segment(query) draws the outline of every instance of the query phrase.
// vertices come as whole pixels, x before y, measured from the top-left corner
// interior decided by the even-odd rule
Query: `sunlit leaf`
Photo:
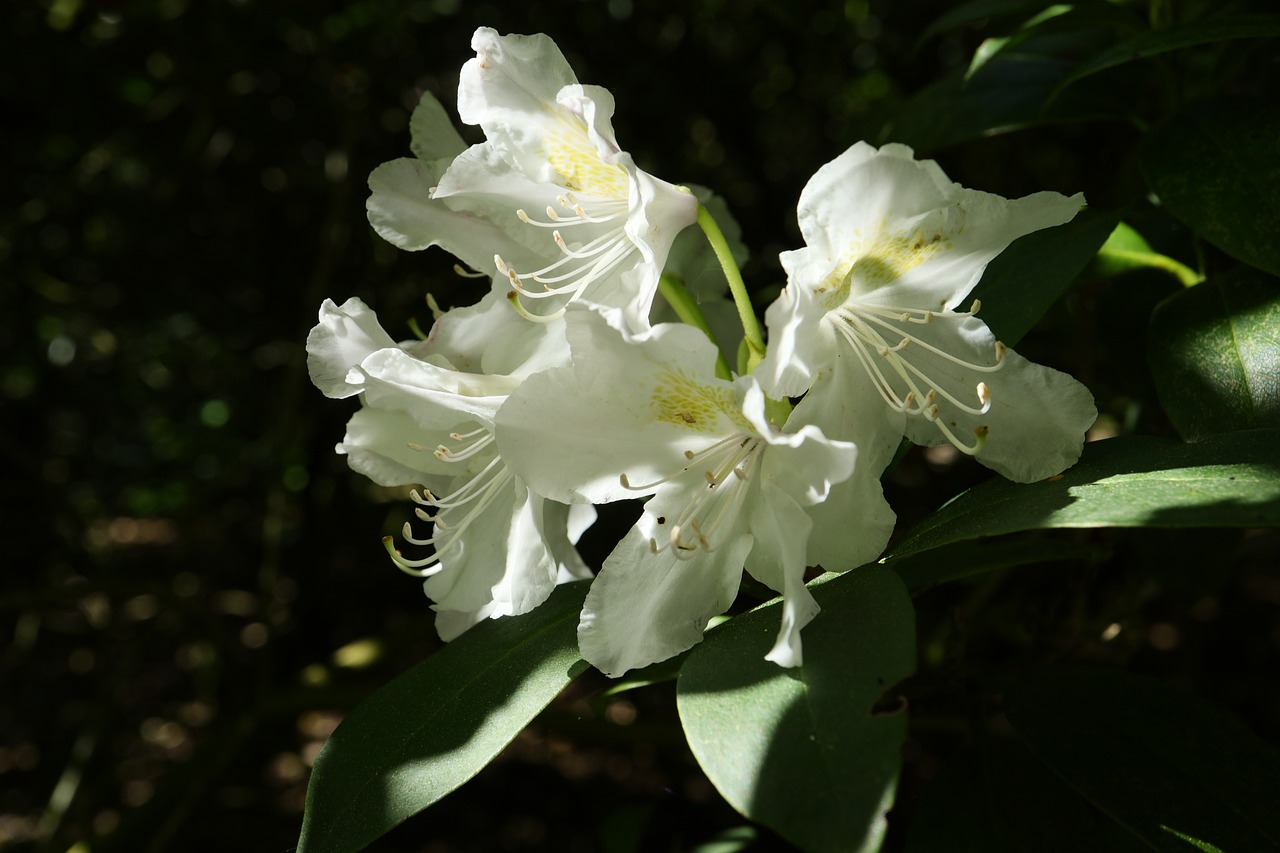
[[[1041,318],[1062,295],[1095,255],[1118,221],[1118,214],[1083,211],[1070,222],[1059,226],[1034,232],[1019,238],[989,264],[981,280],[972,292],[972,297],[981,300],[983,306],[979,314],[1000,340],[1010,345],[1016,344]]]
[[[360,704],[329,738],[317,757],[308,790],[298,853],[345,853],[359,849],[463,784],[490,762],[567,684],[588,667],[578,656],[576,633],[578,615],[589,584],[579,583],[560,586],[545,603],[526,615],[482,623],[391,682]]]
[[[884,815],[893,802],[907,720],[902,713],[878,713],[872,709],[886,689],[912,672],[915,665],[914,611],[903,584],[893,573],[872,565],[814,585],[813,591],[823,610],[804,631],[804,666],[787,671],[763,659],[775,640],[781,608],[775,604],[738,617],[712,632],[687,660],[678,682],[678,706],[685,732],[695,757],[725,799],[745,816],[771,827],[806,851],[877,851],[886,827]]]
[[[1232,256],[1275,275],[1280,275],[1280,182],[1280,113],[1271,102],[1221,100],[1192,106],[1148,133],[1140,153],[1141,170],[1163,207],[1205,239]]]
[[[1018,485],[997,476],[953,499],[890,550],[891,559],[974,538],[1033,529],[1083,527],[1280,527],[1280,430],[1268,429],[1219,435],[1193,444],[1146,436],[1129,436],[1086,444],[1081,461],[1061,475],[1035,483]]]
[[[1140,269],[1156,269],[1170,274],[1185,286],[1194,285],[1202,279],[1200,275],[1179,261],[1154,251],[1143,236],[1126,222],[1119,222],[1097,253],[1095,268],[1100,276],[1109,277]]]
[[[1280,755],[1235,719],[1207,701],[1168,684],[1117,670],[1083,667],[1062,667],[1032,671],[1018,680],[1006,695],[1005,710],[1014,728],[1036,754],[1069,785],[1156,850],[1185,853],[1198,841],[1201,849],[1259,851],[1280,849],[1280,811],[1276,807],[1276,792],[1280,790]]]
[[[1215,277],[1194,288],[1177,293],[1159,305],[1151,318],[1150,360],[1156,387],[1166,413],[1184,439],[1194,440],[1219,433],[1262,427],[1280,427],[1280,280],[1246,268],[1226,276]]]

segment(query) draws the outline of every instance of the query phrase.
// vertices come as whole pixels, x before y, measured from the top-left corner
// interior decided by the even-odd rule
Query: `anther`
[[[1006,350],[1006,346],[1001,342],[997,341],[995,345],[995,355],[997,362],[1002,362],[1005,356]]]
[[[497,271],[503,275],[508,275],[508,267],[502,258],[498,254],[494,254],[494,261]]]
[[[979,382],[976,389],[978,398],[982,406],[981,413],[985,414],[989,410],[991,403],[991,395],[988,387],[985,383]]]
[[[548,205],[545,211],[549,219],[556,222],[560,221],[560,218],[558,214],[552,207]]]
[[[418,452],[424,451],[425,449],[422,445],[412,442],[408,442],[407,447],[411,450]]]

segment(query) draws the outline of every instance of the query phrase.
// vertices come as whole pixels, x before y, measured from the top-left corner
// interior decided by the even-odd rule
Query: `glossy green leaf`
[[[1134,853],[1151,849],[1131,837],[1064,783],[1017,739],[986,737],[951,759],[923,791],[908,829],[906,853],[1066,853]]]
[[[915,592],[941,583],[998,570],[1037,563],[1072,561],[1098,562],[1108,554],[1107,550],[1088,544],[1065,542],[1055,539],[1034,539],[1018,537],[993,541],[963,542],[893,560],[889,564],[911,591]]]
[[[710,633],[687,660],[678,682],[678,710],[693,754],[724,798],[746,817],[769,826],[806,851],[877,851],[886,827],[885,816],[893,801],[908,720],[902,713],[877,713],[872,710],[887,688],[911,673],[916,663],[914,613],[907,591],[896,575],[877,566],[866,566],[840,576],[825,576],[812,586],[823,611],[803,630],[804,666],[788,670],[764,660],[778,632],[781,607],[774,603],[738,617]]]
[[[1141,269],[1156,269],[1170,274],[1185,286],[1194,285],[1202,279],[1200,275],[1179,261],[1154,251],[1142,235],[1125,222],[1119,222],[1112,233],[1098,251],[1094,267],[1101,277],[1110,277]]]
[[[1227,713],[1199,697],[1162,682],[1107,668],[1062,667],[1032,671],[1018,680],[1006,695],[1005,710],[1011,724],[1035,754],[1078,792],[1156,850],[1185,853],[1193,848],[1188,839],[1226,851],[1280,851],[1280,809],[1276,809],[1276,795],[1280,788],[1280,755]]]
[[[1149,132],[1140,152],[1140,164],[1146,180],[1165,208],[1205,239],[1232,256],[1275,275],[1280,275],[1280,196],[1280,114],[1274,103],[1225,100],[1195,105]]]
[[[971,296],[982,301],[980,316],[998,338],[1011,346],[1024,336],[1065,292],[1111,234],[1118,221],[1118,214],[1082,211],[1072,221],[1060,226],[1031,233],[1018,239],[990,263]]]
[[[1263,427],[1280,427],[1280,280],[1246,268],[1178,293],[1162,302],[1152,315],[1149,348],[1152,373],[1162,405],[1177,430],[1186,440],[1196,440],[1219,433]]]
[[[378,690],[355,709],[332,734],[317,757],[307,794],[298,853],[345,853],[359,849],[463,784],[490,762],[555,696],[588,666],[578,658],[576,631],[578,617],[589,583],[573,583],[556,588],[548,601],[526,615],[484,622]]]
[[[1033,529],[1084,527],[1280,527],[1280,430],[1268,429],[1220,435],[1194,444],[1146,436],[1129,436],[1087,444],[1080,462],[1059,476],[1032,484],[1016,484],[997,476],[955,498],[913,530],[889,552],[890,560],[960,541]]]
[[[1230,19],[1200,20],[1142,33],[1104,50],[1082,63],[1063,79],[1053,96],[1082,79],[1117,66],[1168,52],[1212,43],[1240,39],[1280,36],[1280,17],[1273,15],[1251,15]]]

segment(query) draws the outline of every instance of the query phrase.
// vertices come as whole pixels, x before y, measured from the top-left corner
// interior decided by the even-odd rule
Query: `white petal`
[[[430,92],[424,92],[410,119],[411,150],[418,159],[430,162],[452,159],[466,149],[466,144],[458,133],[443,106]]]
[[[1015,482],[1031,482],[1058,474],[1079,459],[1086,431],[1097,417],[1091,394],[1083,385],[1064,373],[1029,362],[1011,350],[1006,350],[1002,369],[988,373],[976,373],[919,348],[909,348],[912,363],[954,394],[971,393],[970,404],[977,403],[976,384],[983,381],[990,391],[991,409],[984,415],[971,415],[940,399],[939,404],[940,419],[961,441],[972,441],[975,428],[986,427],[986,440],[975,458]],[[975,363],[994,363],[995,340],[986,326],[974,317],[961,322],[936,322],[925,327],[921,337],[956,358]],[[906,436],[917,444],[938,445],[948,442],[935,425],[918,416],[908,418]]]
[[[829,309],[812,294],[810,287],[802,286],[793,276],[791,281],[767,309],[765,315],[768,332],[768,347],[765,357],[753,373],[768,396],[778,399],[803,395],[817,379],[821,371],[838,357],[842,346],[831,330],[822,320]],[[782,255],[784,266],[797,257],[799,253],[789,252]]]
[[[441,557],[442,570],[425,581],[424,589],[441,610],[471,611],[493,604],[492,616],[522,614],[541,603],[555,586],[559,566],[547,547],[543,530],[543,499],[533,496],[518,479],[510,478],[491,501],[464,527],[458,522],[475,508],[469,505],[443,512],[440,517],[448,525],[443,538],[461,537],[461,542],[449,544]],[[442,537],[438,527],[435,536]]]
[[[480,28],[475,33],[471,42],[478,55],[465,64],[460,75],[458,107],[463,122],[482,126],[487,138],[506,158],[530,177],[541,182],[552,182],[555,172],[545,157],[539,155],[539,143],[546,132],[544,123],[554,122],[557,114],[569,112],[556,104],[556,97],[563,88],[578,82],[555,42],[544,34],[499,36],[493,29]]]
[[[348,423],[345,437],[336,449],[339,454],[347,454],[350,468],[376,483],[385,486],[417,485],[432,477],[451,477],[457,473],[456,467],[441,461],[432,452],[445,435],[426,432],[404,412],[365,408],[354,414]]]
[[[563,320],[532,324],[516,312],[503,294],[491,290],[478,304],[446,311],[433,325],[424,352],[445,357],[460,372],[520,378],[569,362],[569,351]]]
[[[378,349],[397,347],[396,342],[381,328],[373,311],[359,299],[352,296],[340,307],[327,298],[320,308],[318,324],[310,332],[307,339],[308,371],[312,381],[327,397],[344,398],[360,393],[363,389],[362,385],[348,382],[347,377],[352,368]]]
[[[766,481],[760,485],[750,512],[750,528],[754,537],[754,547],[746,560],[746,569],[761,582],[784,595],[782,622],[775,646],[765,658],[785,667],[798,666],[802,661],[800,631],[817,613],[819,608],[804,583],[806,545],[811,529],[811,523],[803,508],[788,494],[771,482]]]
[[[619,475],[627,474],[633,487],[670,476],[687,463],[685,451],[697,452],[740,430],[739,400],[734,387],[714,376],[715,347],[697,328],[667,323],[639,336],[625,336],[594,310],[576,305],[566,316],[566,329],[573,355],[573,366],[545,371],[525,380],[498,413],[495,432],[502,457],[536,492],[566,503],[598,503],[638,497],[645,492],[622,486]]]
[[[431,191],[441,176],[431,164],[413,158],[403,158],[379,165],[369,176],[370,196],[366,203],[368,218],[375,232],[400,249],[415,251],[438,245],[455,255],[471,268],[486,273],[494,271],[493,255],[502,254],[514,263],[543,263],[542,258],[518,243],[507,230],[469,210],[456,210],[443,198],[432,198]],[[516,220],[513,207],[503,206],[502,211],[511,221],[510,230],[521,224]]]
[[[651,529],[637,523],[606,560],[585,601],[578,630],[579,649],[584,658],[609,676],[616,677],[627,671],[669,658],[699,643],[709,620],[729,608],[738,590],[743,562],[753,543],[750,534],[729,541],[712,553],[701,551],[687,562],[676,557],[670,547],[658,555],[650,552]]]
[[[461,422],[473,420],[488,424],[517,382],[508,378],[465,373],[441,367],[414,357],[398,348],[378,351],[361,363],[361,371],[365,374],[364,399],[367,406],[408,412],[424,430],[451,430]]]

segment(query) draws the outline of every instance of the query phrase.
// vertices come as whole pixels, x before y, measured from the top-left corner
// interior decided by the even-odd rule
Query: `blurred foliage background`
[[[358,296],[377,309],[389,332],[409,337],[408,318],[427,324],[426,291],[448,308],[480,296],[443,253],[404,254],[379,241],[364,221],[365,178],[377,164],[408,153],[408,114],[426,89],[451,107],[474,27],[551,34],[583,81],[607,86],[617,97],[616,135],[644,169],[673,181],[706,185],[726,197],[754,254],[744,273],[766,303],[782,282],[777,252],[800,245],[794,210],[801,187],[817,168],[857,140],[912,142],[962,184],[1012,197],[1043,189],[1085,193],[1093,207],[1114,211],[1143,197],[1132,154],[1144,121],[1165,107],[1143,99],[1142,69],[1122,104],[1093,99],[1062,123],[974,139],[931,138],[929,116],[910,96],[963,69],[983,37],[981,21],[921,39],[924,26],[952,6],[941,0],[696,0],[303,3],[51,0],[3,5],[5,160],[0,218],[0,325],[4,532],[9,554],[0,592],[0,846],[16,850],[288,850],[296,841],[310,759],[343,714],[377,686],[438,646],[425,598],[388,564],[378,539],[405,519],[403,496],[354,476],[332,451],[354,406],[324,399],[307,381],[303,343],[322,299]],[[1280,738],[1280,582],[1275,534],[1088,531],[1059,535],[1111,555],[929,592],[919,598],[923,663],[914,698],[926,712],[908,747],[900,813],[964,737],[958,719],[982,712],[965,688],[970,656],[995,669],[1052,656],[1115,661],[1204,690],[1274,743]],[[743,823],[712,789],[683,746],[669,685],[613,698],[598,674],[581,680],[472,783],[374,846],[378,851],[692,849]],[[1168,435],[1141,353],[1149,307],[1176,286],[1161,278],[1137,280],[1123,292],[1087,280],[1018,348],[1031,358],[1072,372],[1094,390],[1102,416],[1093,438],[1131,431]],[[909,454],[886,485],[903,530],[986,472],[939,449]],[[1235,87],[1274,98],[1277,64],[1272,50],[1232,45]],[[1146,209],[1143,235],[1193,268],[1204,262],[1176,224]],[[583,547],[597,565],[612,543],[606,530]],[[757,828],[750,850],[782,849],[782,842]],[[982,632],[968,629],[975,610],[986,609]]]

